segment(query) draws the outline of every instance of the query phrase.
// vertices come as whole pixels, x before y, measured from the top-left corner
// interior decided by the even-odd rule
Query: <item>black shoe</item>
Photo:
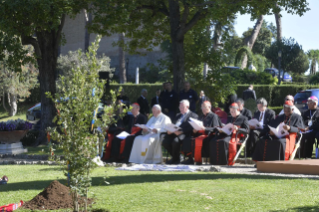
[[[173,165],[178,164],[181,162],[179,160],[175,160],[171,159],[167,161],[166,164],[168,165],[172,165],[175,164]]]
[[[195,162],[195,165],[202,165],[202,162]]]
[[[257,168],[257,164],[256,165],[255,163],[254,168]]]
[[[181,164],[190,165],[194,165],[194,161],[192,157],[189,157],[188,159],[181,162]]]

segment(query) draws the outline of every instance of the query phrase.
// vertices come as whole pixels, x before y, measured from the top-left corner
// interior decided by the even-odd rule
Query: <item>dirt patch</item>
[[[23,205],[23,209],[24,208],[32,210],[56,210],[60,209],[73,208],[73,203],[72,198],[70,194],[70,188],[64,185],[57,181],[53,181],[51,184],[40,193],[31,200],[27,202]],[[83,205],[84,201],[82,199],[79,204]],[[90,204],[94,201],[91,199],[89,199],[89,204]]]

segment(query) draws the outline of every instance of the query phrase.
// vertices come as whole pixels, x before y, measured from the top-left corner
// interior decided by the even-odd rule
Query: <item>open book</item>
[[[166,124],[164,128],[166,131],[173,132],[177,131],[182,128],[175,126],[177,125],[171,124]]]
[[[189,122],[190,124],[194,129],[198,131],[202,130],[206,129],[205,128],[202,121],[197,120],[192,118],[191,117]]]
[[[225,134],[230,135],[232,135],[230,134],[234,131],[233,130],[234,125],[231,123],[229,123],[225,125],[222,127],[217,127],[217,129],[223,131]]]
[[[248,121],[249,126],[255,127],[257,129],[263,129],[263,124],[256,119],[252,119]]]
[[[274,128],[268,125],[270,129],[275,135],[277,138],[281,138],[287,135],[289,135],[289,132],[284,129],[283,128],[284,124],[285,125],[283,122],[276,127],[278,128]]]
[[[130,134],[124,131],[122,132],[115,137],[122,139],[126,139],[126,137],[130,135]]]
[[[136,124],[134,125],[142,129],[149,130],[147,131],[151,131],[155,128],[154,127],[143,125],[145,124]]]

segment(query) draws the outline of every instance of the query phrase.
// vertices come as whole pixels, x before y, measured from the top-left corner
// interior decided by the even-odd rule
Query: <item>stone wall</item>
[[[84,49],[85,31],[85,18],[83,13],[79,13],[74,20],[67,16],[63,30],[64,35],[67,43],[63,46],[61,46],[60,53],[65,54],[70,51],[75,51],[79,49]],[[163,58],[166,54],[161,51],[159,47],[155,47],[152,52],[148,52],[144,50],[139,51],[146,55],[130,55],[126,53],[126,61],[127,77],[129,81],[134,81],[135,77],[135,73],[136,67],[145,67],[149,63],[157,64],[157,60]],[[110,36],[106,36],[101,39],[100,46],[98,50],[98,54],[104,54],[111,58],[111,67],[115,68],[115,75],[119,76],[118,75],[119,59],[119,47],[113,45],[113,43],[118,41],[120,35],[114,34]],[[90,42],[93,42],[97,36],[95,34],[90,34]]]

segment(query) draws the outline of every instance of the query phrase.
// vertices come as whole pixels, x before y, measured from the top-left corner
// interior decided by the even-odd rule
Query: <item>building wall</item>
[[[79,13],[73,20],[69,17],[66,18],[65,23],[63,30],[64,35],[66,40],[66,44],[60,48],[60,54],[66,54],[70,51],[75,51],[79,49],[84,49],[85,33],[85,18],[83,13]],[[135,71],[137,67],[145,67],[149,63],[158,64],[156,60],[163,58],[166,54],[161,51],[159,47],[155,47],[152,52],[148,52],[144,50],[140,50],[144,55],[133,55],[125,54],[126,60],[126,64],[127,76],[128,80],[133,81],[135,78]],[[119,71],[118,66],[119,68],[119,47],[113,45],[113,43],[118,41],[120,35],[116,34],[112,34],[114,35],[102,37],[100,43],[100,47],[98,50],[98,54],[104,54],[111,58],[111,67],[115,68],[115,75],[119,76],[118,75]],[[94,41],[96,37],[96,34],[90,34],[90,42]]]

